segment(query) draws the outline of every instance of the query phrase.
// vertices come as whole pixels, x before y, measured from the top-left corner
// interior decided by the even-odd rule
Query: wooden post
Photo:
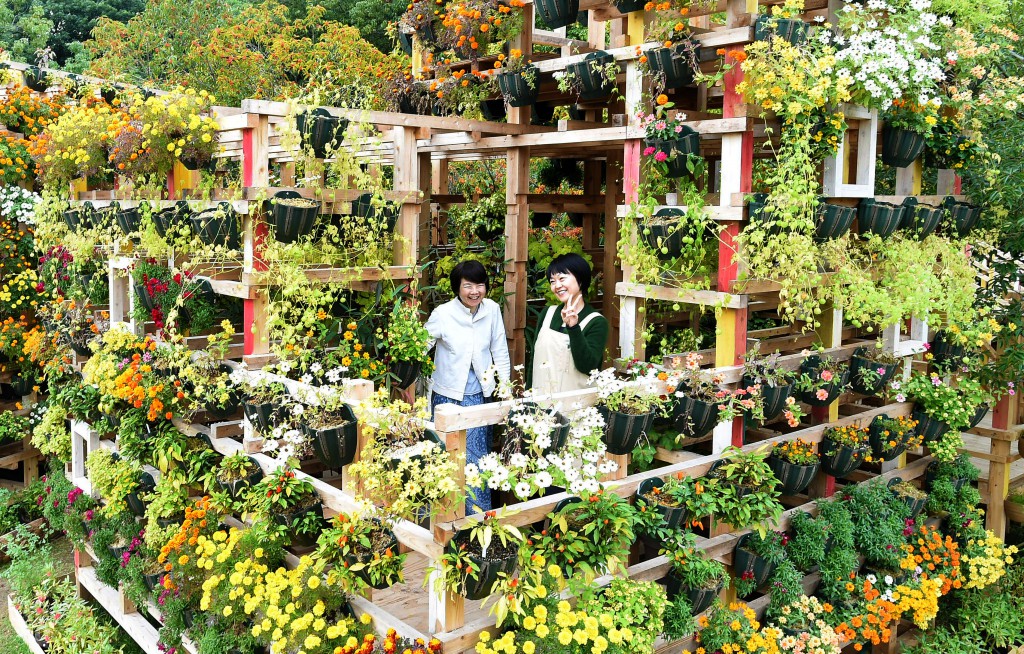
[[[992,438],[990,452],[992,456],[989,466],[987,507],[986,516],[986,528],[991,530],[1001,538],[1005,535],[1006,523],[1005,502],[1009,492],[1010,478],[1010,460],[1012,442],[1002,434]],[[1018,423],[1020,415],[1020,408],[1018,396],[1004,395],[994,407],[992,415],[992,428],[998,430],[1007,430]]]
[[[395,265],[415,265],[419,243],[419,225],[421,217],[420,200],[420,162],[417,155],[416,130],[411,127],[396,126],[391,129],[395,150],[394,173],[394,190],[408,194],[402,201],[396,231],[400,236],[395,242]]]
[[[465,598],[460,595],[445,591],[441,598],[434,587],[437,577],[437,573],[432,573],[429,594],[429,621],[431,629],[436,632],[452,631],[465,625]],[[447,425],[459,413],[460,407],[452,404],[438,405],[435,411],[435,429],[441,439],[445,443],[448,454],[463,465],[457,466],[456,481],[457,486],[466,490],[464,467],[466,450],[466,430],[447,431]],[[465,517],[465,502],[459,502],[448,513],[438,517],[437,521],[445,522],[452,521]]]
[[[922,162],[920,157],[909,166],[904,168],[897,168],[896,186],[895,191],[896,195],[921,195],[923,177]]]
[[[255,128],[244,128],[242,135],[242,179],[244,187],[266,187],[269,183],[269,119],[267,115],[259,114]],[[261,290],[255,298],[243,299],[244,341],[243,351],[246,356],[269,353],[269,340],[266,333],[266,309],[268,301],[265,291]],[[265,272],[266,265],[261,256],[264,241],[267,236],[267,226],[258,213],[253,212],[254,207],[250,205],[250,211],[243,221],[244,273]]]
[[[619,235],[619,225],[617,215],[617,208],[621,193],[622,156],[617,152],[610,152],[606,162],[605,205],[604,215],[603,288],[603,301],[602,312],[609,323],[609,341],[610,355],[613,359],[623,355],[619,346],[620,317],[624,309],[621,304],[621,299],[615,294],[615,284],[623,279],[622,272],[616,264]]]

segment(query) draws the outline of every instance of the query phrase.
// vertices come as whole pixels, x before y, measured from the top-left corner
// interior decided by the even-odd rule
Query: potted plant
[[[821,465],[819,456],[814,450],[814,444],[799,438],[775,445],[767,459],[767,463],[777,478],[780,492],[784,495],[796,495],[803,492],[815,477]]]
[[[920,489],[909,481],[904,481],[901,477],[896,477],[889,480],[888,486],[895,496],[905,502],[910,512],[909,518],[914,519],[919,515],[924,508],[928,500],[928,494]]]
[[[703,174],[705,163],[701,156],[700,143],[700,135],[690,126],[685,124],[685,116],[679,113],[670,116],[668,112],[674,106],[662,96],[654,112],[641,117],[641,125],[645,130],[644,149],[643,153],[645,157],[650,157],[665,177],[676,178],[687,176],[698,178]]]
[[[284,190],[278,192],[268,201],[270,206],[271,223],[274,228],[274,235],[277,240],[284,243],[292,243],[312,232],[320,210],[320,200],[303,198],[297,191]]]
[[[635,539],[634,526],[635,518],[628,501],[614,493],[599,491],[594,493],[562,500],[549,515],[549,525],[533,537],[534,551],[562,569],[566,578],[570,579],[579,572],[588,583],[602,574],[613,574],[625,566],[630,547]]]
[[[239,217],[229,203],[221,202],[217,207],[205,210],[189,217],[193,231],[205,245],[223,248],[229,250],[238,250],[241,244]]]
[[[872,349],[864,346],[856,348],[850,360],[850,383],[853,391],[862,394],[872,396],[878,394],[891,380],[898,368],[901,358],[883,350],[879,344]]]
[[[539,71],[520,49],[512,49],[507,57],[502,54],[494,64],[496,72],[494,76],[500,92],[507,104],[511,107],[524,107],[535,103],[539,92]]]
[[[524,537],[515,526],[502,524],[502,517],[509,517],[506,511],[499,517],[497,511],[487,511],[466,529],[457,531],[438,562],[439,582],[438,591],[443,590],[459,594],[471,600],[480,600],[490,595],[500,576],[509,577],[514,573],[519,557],[520,549],[525,543]]]
[[[559,90],[566,93],[575,93],[581,99],[587,101],[599,100],[611,96],[616,90],[616,77],[619,72],[620,68],[611,54],[603,51],[589,53],[579,62],[568,64],[565,71],[559,79]]]
[[[875,234],[885,240],[901,227],[905,206],[877,201],[873,198],[864,198],[859,201],[857,214],[858,228],[859,234]]]
[[[790,528],[792,532],[786,546],[786,555],[800,571],[809,572],[816,566],[820,566],[833,545],[832,540],[832,526],[827,517],[821,516],[813,517],[808,513],[801,511],[793,514],[790,520]]]
[[[921,444],[922,438],[916,433],[917,421],[910,417],[904,416],[893,418],[884,415],[880,415],[875,417],[869,425],[869,440],[872,450],[872,458],[877,460],[884,461],[892,460],[907,450],[915,448]]]
[[[335,147],[339,147],[349,122],[346,118],[331,115],[329,111],[321,106],[311,110],[299,112],[295,118],[296,127],[301,137],[303,146],[310,148],[317,159],[324,159]]]
[[[671,566],[666,579],[667,598],[672,602],[681,595],[685,596],[690,604],[692,614],[696,615],[706,610],[721,590],[727,577],[725,566],[721,563],[707,557],[695,547],[695,536],[687,532],[680,543],[670,549],[663,549],[660,553],[670,559]]]
[[[555,29],[567,26],[575,22],[579,11],[579,0],[543,0],[535,5],[535,9],[539,17],[541,17],[550,29]]]
[[[795,387],[799,392],[800,400],[812,406],[821,407],[828,406],[838,399],[847,387],[850,374],[849,364],[837,362],[831,357],[820,354],[812,354],[803,360],[800,367],[800,373],[795,383]]]
[[[165,238],[174,232],[178,227],[191,224],[191,209],[186,201],[178,201],[173,206],[162,209],[156,212],[152,215],[152,219],[154,227],[160,237]]]
[[[764,421],[771,421],[787,410],[786,418],[790,425],[802,415],[792,396],[796,374],[780,365],[778,353],[762,357],[756,349],[752,349],[744,356],[743,373],[739,386],[746,387],[759,386],[762,399]]]
[[[251,495],[257,514],[272,521],[295,547],[310,547],[315,545],[324,525],[323,507],[319,495],[308,479],[298,477],[294,471],[283,467],[265,477],[252,487]]]
[[[840,654],[842,647],[842,639],[828,621],[833,610],[831,605],[823,604],[817,597],[802,595],[799,599],[783,607],[778,615],[774,616],[773,620],[783,632],[784,636],[779,642],[780,652],[787,654]]]
[[[644,56],[657,84],[663,89],[675,89],[693,84],[695,77],[695,71],[699,70],[699,45],[693,40],[686,38],[676,43],[668,42],[661,47],[653,48],[646,51]]]
[[[904,394],[915,402],[912,418],[918,421],[918,432],[927,444],[937,441],[948,432],[955,434],[968,427],[978,407],[978,402],[969,402],[967,396],[961,393],[959,389],[946,381],[935,372],[928,374],[915,372],[907,382],[901,386],[900,396]],[[966,388],[973,388],[971,380],[963,379],[957,381]]]
[[[737,540],[733,553],[733,567],[737,596],[741,598],[746,597],[767,583],[778,565],[784,561],[786,557],[784,548],[788,538],[785,534],[767,530],[763,533],[751,532],[744,534]]]
[[[771,14],[758,14],[754,26],[754,41],[766,41],[773,37],[784,39],[794,46],[799,46],[808,40],[809,25],[798,17],[803,10],[804,0],[788,0],[781,6],[776,5],[771,8]]]
[[[944,200],[943,205],[950,217],[950,227],[944,227],[944,233],[951,232],[961,238],[967,237],[979,220],[982,210],[980,206],[966,202],[957,201],[951,196],[947,196]]]
[[[937,101],[920,104],[915,101],[901,98],[893,101],[890,107],[883,115],[884,122],[880,152],[882,162],[887,165],[897,167],[908,167],[920,156],[930,135],[937,122]]]
[[[928,465],[925,475],[925,484],[927,488],[932,488],[935,483],[940,480],[946,480],[951,482],[957,491],[966,486],[978,481],[981,471],[972,463],[969,455],[965,453],[960,453],[951,461],[935,461]]]
[[[529,452],[535,455],[541,454],[546,455],[561,451],[567,441],[572,424],[565,415],[553,408],[545,409],[530,401],[514,400],[505,421],[506,429],[505,436],[506,446],[502,451],[511,450],[510,454],[517,452]]]
[[[819,201],[815,209],[815,226],[814,239],[819,242],[836,239],[844,235],[850,228],[853,221],[857,216],[857,208],[828,202],[819,197]]]
[[[722,420],[720,407],[722,403],[723,392],[720,385],[721,377],[700,371],[702,356],[692,351],[686,355],[683,369],[674,371],[668,380],[676,385],[672,397],[671,417],[675,425],[680,431],[679,437],[698,438],[707,434]]]
[[[218,466],[216,479],[218,486],[234,500],[238,501],[242,499],[248,488],[258,484],[263,477],[263,471],[259,464],[249,456],[242,452],[237,452],[223,458]]]
[[[307,402],[302,412],[301,428],[317,458],[328,468],[339,470],[353,461],[357,452],[357,420],[352,407],[343,401],[338,394],[327,392],[316,393],[316,402]]]
[[[822,470],[837,478],[844,478],[859,467],[862,462],[871,460],[868,433],[868,428],[855,425],[849,425],[838,427],[830,427],[825,430],[819,449],[821,456]]]
[[[383,589],[403,581],[403,569],[407,555],[400,552],[397,539],[389,525],[393,525],[394,518],[375,510],[365,510],[351,515],[342,513],[337,515],[319,537],[317,556],[334,565],[343,575],[342,588],[347,592],[358,592],[366,586],[376,589]]]
[[[598,410],[606,423],[605,442],[611,454],[628,454],[633,450],[651,424],[655,413],[663,408],[667,400],[662,382],[655,377],[646,378],[632,382],[618,379],[614,367],[593,372],[587,382],[592,386],[596,386],[598,395]]]
[[[686,476],[682,473],[678,473],[665,479],[657,478],[645,479],[639,484],[636,496],[638,501],[643,501],[661,515],[665,527],[671,529],[678,529],[685,526],[688,516],[687,502],[700,487],[700,479]]]
[[[766,459],[767,454],[764,449],[746,452],[734,447],[728,447],[723,453],[722,458],[714,462],[708,472],[708,477],[718,481],[714,494],[716,498],[713,513],[714,519],[740,529],[752,526],[760,532],[766,532],[768,524],[778,519],[782,511],[782,506],[778,501],[778,491],[775,487],[777,481]]]
[[[145,505],[139,496],[152,491],[155,485],[152,476],[142,470],[139,466],[119,457],[104,447],[91,451],[86,462],[87,473],[95,491],[107,501],[101,510],[102,514],[108,516],[127,510],[140,517],[145,516]]]
[[[934,335],[929,345],[929,351],[933,365],[947,367],[961,362],[967,353],[967,340],[962,334],[954,333],[944,329],[940,329]]]
[[[242,406],[246,419],[258,430],[264,432],[271,431],[284,417],[284,409],[289,397],[287,390],[283,383],[264,377],[248,378],[241,384],[240,389],[243,398]]]
[[[905,198],[903,203],[904,207],[903,217],[900,227],[910,233],[912,237],[919,241],[923,240],[937,229],[944,213],[943,207],[924,204],[920,204],[913,196]]]
[[[412,302],[396,301],[385,334],[378,328],[378,338],[382,338],[386,345],[389,359],[389,373],[395,381],[396,388],[408,388],[421,374],[430,375],[433,370],[433,361],[429,354],[430,334],[420,321],[418,305]]]

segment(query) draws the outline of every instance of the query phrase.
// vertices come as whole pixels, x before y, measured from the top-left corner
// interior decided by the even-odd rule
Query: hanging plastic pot
[[[620,0],[614,3],[617,10],[623,14],[631,13],[644,10],[647,2],[647,0]]]
[[[638,236],[645,245],[654,251],[658,259],[665,260],[670,260],[681,256],[683,245],[684,230],[678,228],[678,218],[685,215],[685,211],[674,208],[664,208],[654,214],[652,222],[639,227]]]
[[[914,197],[907,197],[903,203],[905,207],[901,224],[901,228],[911,233],[914,238],[919,241],[923,240],[934,232],[938,226],[943,214],[943,208],[920,204]]]
[[[858,232],[862,234],[873,233],[884,239],[892,235],[900,226],[903,220],[904,206],[876,201],[872,198],[864,198],[859,202],[857,215],[858,221]]]
[[[947,339],[947,332],[944,330],[939,330],[935,335],[930,345],[929,352],[933,355],[932,364],[938,367],[948,367],[950,364],[958,362],[966,355],[966,348],[963,344],[959,344],[951,342]]]
[[[332,115],[325,108],[317,108],[310,111],[301,113],[296,116],[296,126],[302,138],[303,147],[311,147],[316,158],[322,159],[327,156],[328,146],[334,142],[340,144],[344,137],[344,133],[349,121],[344,118]]]
[[[921,154],[925,145],[925,140],[923,136],[915,131],[899,128],[893,128],[888,123],[883,126],[881,152],[881,159],[884,164],[895,167],[909,167]]]
[[[637,499],[643,499],[648,506],[652,506],[661,516],[666,526],[671,529],[680,529],[685,525],[688,514],[686,506],[675,506],[662,503],[656,499],[652,499],[651,494],[653,489],[663,487],[664,481],[660,478],[652,478],[641,481],[636,495]]]
[[[557,422],[549,434],[550,442],[541,452],[546,455],[560,451],[567,441],[571,426],[569,419],[561,413],[556,411],[551,417]],[[533,402],[527,401],[509,412],[506,422],[506,438],[518,438],[522,440],[526,438],[520,433],[516,419],[517,415],[524,414],[550,413],[550,410],[543,409]]]
[[[421,363],[417,362],[393,360],[389,364],[388,369],[390,374],[396,379],[395,384],[397,388],[403,389],[407,388],[413,384],[419,376],[421,368]]]
[[[484,119],[491,122],[503,120],[507,114],[505,103],[502,99],[490,99],[481,101],[480,106],[481,114]]]
[[[718,409],[716,403],[710,403],[685,395],[675,396],[672,417],[673,423],[683,436],[690,438],[700,438],[711,432],[718,422]]]
[[[896,445],[890,447],[891,436],[884,435],[885,427],[881,420],[887,416],[876,416],[869,425],[869,441],[872,451],[872,457],[879,460],[886,461],[894,459],[901,455],[906,449],[906,442],[915,432],[912,430],[903,435]]]
[[[664,88],[669,89],[676,89],[692,84],[694,80],[694,72],[687,51],[695,46],[687,43],[679,43],[671,46],[651,49],[645,52],[651,72],[664,79]]]
[[[515,72],[499,72],[496,76],[499,89],[506,103],[512,107],[522,107],[530,105],[536,101],[539,91],[539,71],[534,65],[528,65],[523,71]]]
[[[609,79],[605,74],[607,67],[615,61],[613,55],[603,51],[586,54],[583,60],[566,66],[566,74],[572,75],[573,79],[578,81],[582,88],[579,97],[584,100],[596,100],[607,97],[615,90],[616,84],[615,78]]]
[[[737,577],[747,572],[752,573],[756,588],[764,586],[768,581],[777,566],[769,560],[746,549],[745,546],[750,537],[749,533],[743,535],[737,540],[733,555],[733,568]]]
[[[929,443],[937,441],[950,429],[949,425],[942,421],[929,416],[919,409],[915,408],[912,414],[912,418],[918,422],[917,431],[925,443]]]
[[[337,426],[319,429],[303,424],[302,431],[307,437],[314,453],[323,465],[332,469],[339,469],[353,462],[357,451],[357,420],[349,404],[343,404],[342,409],[344,423]]]
[[[810,485],[821,466],[820,462],[807,465],[799,465],[788,462],[772,454],[765,460],[778,480],[777,487],[783,495],[796,495],[801,493]]]
[[[761,384],[761,391],[765,421],[772,420],[781,414],[786,408],[786,401],[793,391],[793,384],[789,384],[781,386],[770,386],[765,384]],[[743,377],[740,383],[741,387],[748,388],[756,384],[751,378]]]
[[[179,225],[188,223],[191,216],[191,210],[187,202],[183,201],[177,201],[174,206],[163,209],[153,214],[154,227],[161,238],[166,238],[168,232]]]
[[[982,207],[968,203],[956,201],[952,196],[947,196],[944,201],[943,207],[950,212],[955,234],[960,237],[966,237],[976,225],[980,217]]]
[[[141,219],[138,207],[125,209],[118,206],[114,214],[115,221],[126,237],[136,233],[140,230]]]
[[[844,478],[860,466],[870,448],[866,446],[855,448],[837,443],[826,436],[821,442],[819,449],[821,461],[821,469],[827,473],[837,478]]]
[[[538,16],[540,16],[550,29],[556,29],[561,27],[565,27],[576,21],[579,10],[579,0],[536,0],[535,7]]]
[[[518,558],[518,553],[514,553],[504,558],[487,558],[470,552],[469,558],[478,568],[476,579],[470,578],[466,579],[463,595],[466,599],[474,601],[481,600],[490,595],[495,584],[501,575],[511,576],[517,568]],[[455,548],[469,544],[469,532],[462,532],[456,534],[450,542],[448,547]],[[495,539],[488,550],[493,551],[501,545]]]
[[[898,362],[885,364],[879,363],[866,358],[867,347],[858,347],[852,355],[850,363],[850,378],[852,390],[863,395],[873,396],[882,390],[889,382],[895,374],[899,366]],[[869,383],[865,381],[865,377],[871,378],[880,374],[879,378]],[[875,375],[864,375],[862,371],[874,371]],[[879,369],[883,371],[878,373]]]
[[[624,455],[632,452],[653,420],[653,413],[642,414],[638,415],[621,413],[609,410],[599,405],[598,410],[606,422],[605,432],[603,438],[609,453],[616,455]]]
[[[320,210],[320,201],[302,197],[298,192],[286,190],[276,193],[269,202],[270,207],[271,223],[274,228],[274,235],[277,240],[284,243],[292,243],[312,232]]]
[[[294,522],[311,514],[317,516],[322,524],[324,520],[322,503],[318,501],[316,503],[304,508],[294,509],[280,513],[275,513],[271,515],[273,522],[286,528],[286,534],[291,545],[295,547],[311,547],[317,544],[318,533],[301,532],[294,526]]]
[[[38,66],[30,66],[23,71],[24,85],[34,91],[42,93],[48,89],[49,85],[47,79],[47,74],[45,70],[41,70]]]
[[[683,126],[677,137],[671,140],[651,139],[644,139],[645,147],[653,147],[656,151],[665,153],[668,157],[665,161],[668,170],[667,175],[673,178],[679,178],[690,174],[687,164],[690,155],[700,155],[700,134],[688,126]]]
[[[223,202],[217,208],[209,209],[189,218],[194,232],[204,244],[212,246],[219,246],[234,250],[240,249],[240,233],[237,214],[229,203]]]
[[[683,586],[681,581],[671,570],[666,577],[666,597],[671,601],[682,595],[686,595],[691,607],[691,615],[696,616],[708,609],[721,590],[724,584],[720,583],[714,588],[692,588]]]
[[[857,208],[822,202],[815,208],[815,215],[816,223],[814,239],[819,242],[836,239],[845,234],[849,229],[857,215]]]
[[[766,14],[759,14],[755,22],[754,41],[768,41],[772,33],[784,39],[794,46],[799,46],[807,42],[809,25],[801,19],[785,19],[775,18]]]

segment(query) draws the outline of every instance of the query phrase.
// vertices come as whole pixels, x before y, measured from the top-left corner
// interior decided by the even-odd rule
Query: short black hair
[[[485,268],[479,261],[473,260],[464,260],[454,266],[449,276],[453,294],[457,297],[462,283],[465,280],[475,284],[483,284],[485,287],[485,293],[489,288],[489,279],[488,274]]]
[[[580,288],[581,293],[585,296],[588,292],[592,276],[591,267],[583,257],[575,253],[567,253],[554,258],[550,263],[547,269],[547,276],[549,280],[554,274],[571,274],[576,280]]]

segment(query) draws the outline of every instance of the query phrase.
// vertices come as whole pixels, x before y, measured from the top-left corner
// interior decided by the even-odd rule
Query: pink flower
[[[816,397],[819,401],[823,401],[827,399],[829,395],[827,390],[823,389],[818,389],[816,393]]]
[[[826,382],[831,382],[834,376],[832,372],[828,370],[822,370],[820,376],[821,379]]]
[[[675,133],[681,133],[683,129],[683,125],[679,124],[677,124],[674,129]]]
[[[661,131],[661,130],[665,130],[667,126],[664,120],[655,123],[655,129]]]
[[[926,351],[929,350],[930,350],[931,346],[930,343],[925,342],[923,346]]]
[[[643,154],[644,156],[648,156],[652,155],[655,151],[655,147],[651,146],[648,146],[648,147],[644,149]]]
[[[884,367],[880,367],[875,371],[880,375],[885,375],[886,371]]]
[[[655,156],[655,160],[658,162],[662,162],[666,160],[668,156],[665,152],[661,151],[659,151]]]

